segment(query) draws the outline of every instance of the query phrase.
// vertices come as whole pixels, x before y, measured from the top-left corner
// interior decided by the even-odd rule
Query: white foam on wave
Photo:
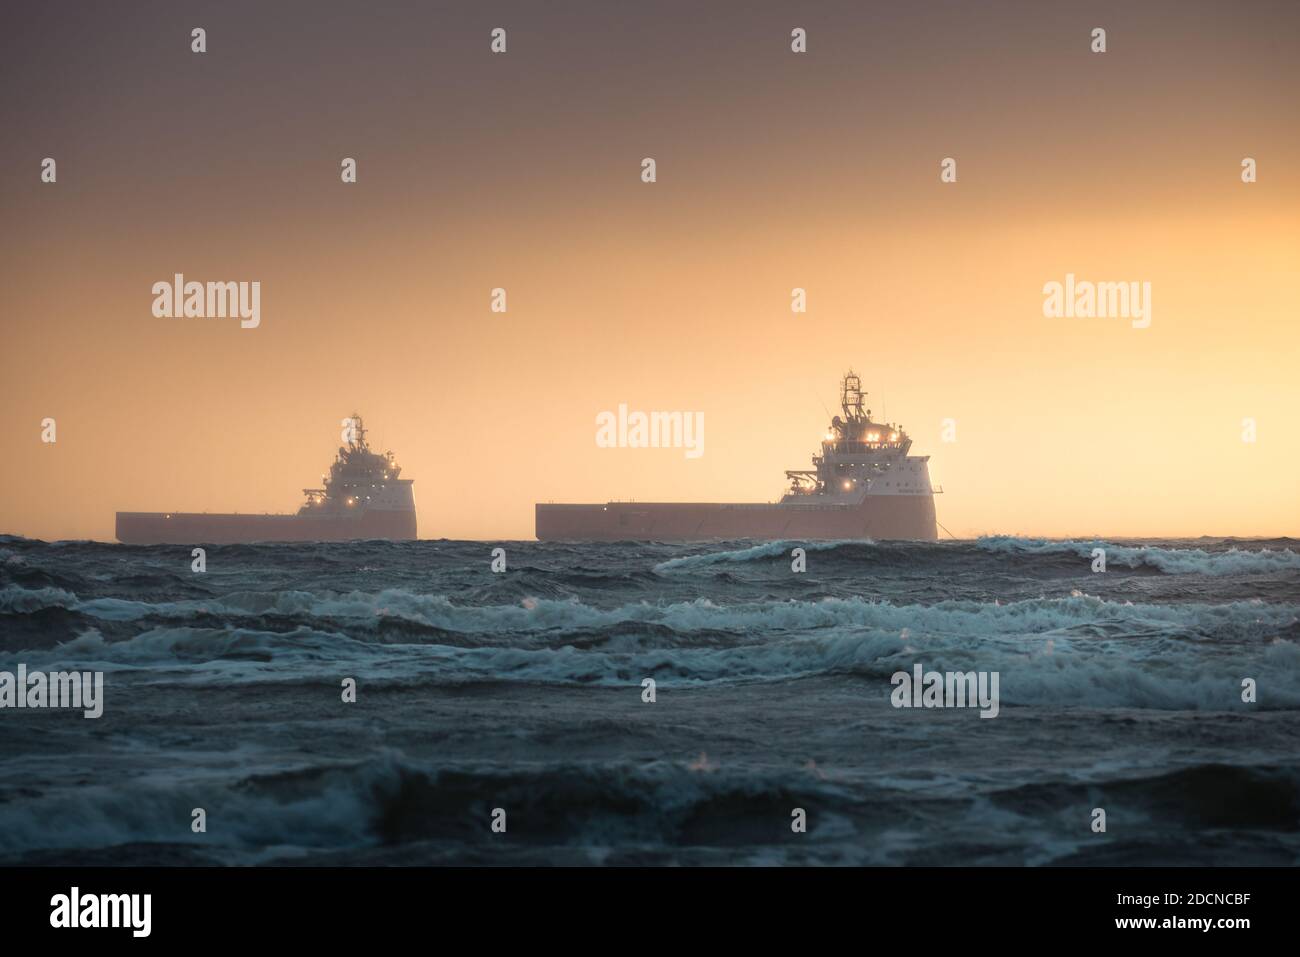
[[[652,570],[659,573],[676,572],[723,563],[740,563],[787,555],[795,546],[810,551],[831,550],[846,544],[872,544],[866,540],[853,542],[843,541],[814,542],[780,541],[756,545],[748,548],[686,556],[670,559],[655,565]]]
[[[48,608],[74,608],[78,600],[76,595],[63,589],[48,587],[28,589],[15,585],[7,585],[0,589],[0,613],[29,614]]]
[[[1223,639],[1256,633],[1262,628],[1277,630],[1296,624],[1298,605],[1249,600],[1217,604],[1165,604],[1110,601],[1076,591],[1068,597],[1031,599],[1004,603],[952,600],[922,605],[900,605],[861,598],[788,599],[718,604],[706,598],[676,602],[642,600],[605,609],[571,599],[528,598],[515,604],[461,605],[444,596],[388,588],[377,592],[235,592],[221,598],[151,603],[113,599],[78,600],[76,595],[56,588],[26,589],[10,586],[0,591],[3,606],[28,612],[50,607],[67,608],[104,621],[127,622],[149,617],[194,626],[201,615],[220,619],[215,626],[256,627],[275,617],[320,631],[341,631],[365,639],[381,622],[391,619],[476,637],[555,634],[613,628],[626,623],[654,624],[682,634],[718,631],[758,635],[842,627],[862,627],[962,634],[972,638],[1047,633],[1054,630],[1089,625],[1145,630],[1157,629]]]
[[[58,666],[160,673],[160,680],[192,684],[313,681],[341,661],[370,681],[416,684],[516,681],[625,687],[653,675],[666,687],[728,682],[779,681],[830,673],[868,675],[887,694],[886,676],[919,662],[930,671],[1001,671],[1003,701],[1008,704],[1226,710],[1238,707],[1241,677],[1268,678],[1259,709],[1300,707],[1300,646],[1278,635],[1300,621],[1300,606],[1247,601],[1216,605],[1133,604],[1077,595],[1000,604],[954,601],[923,607],[853,599],[768,601],[722,606],[703,600],[665,604],[642,602],[604,610],[572,602],[537,600],[526,606],[457,607],[479,635],[468,647],[429,641],[391,642],[350,627],[334,630],[300,625],[288,633],[245,627],[212,628],[159,626],[125,640],[109,642],[92,632],[52,650],[25,655],[31,668],[47,659]],[[544,625],[530,640],[520,641],[532,616]],[[580,646],[565,641],[570,628],[584,634]],[[382,594],[361,605],[376,616]],[[606,634],[605,641],[590,643],[593,625]],[[436,615],[448,611],[443,599],[428,606]],[[664,627],[647,633],[645,622]]]
[[[1240,549],[1233,547],[1225,551],[1209,551],[1199,548],[1172,548],[1157,546],[1126,546],[1099,540],[1089,542],[1024,538],[1005,536],[990,536],[978,539],[976,545],[980,550],[992,553],[1027,555],[1074,555],[1089,563],[1094,549],[1104,548],[1107,564],[1133,568],[1147,566],[1169,574],[1199,574],[1215,576],[1274,573],[1300,570],[1300,554],[1290,549]]]

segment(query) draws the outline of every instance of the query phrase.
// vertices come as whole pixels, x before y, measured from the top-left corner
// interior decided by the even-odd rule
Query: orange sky
[[[782,493],[784,469],[807,467],[847,366],[862,373],[870,407],[905,425],[942,487],[938,518],[955,535],[1300,535],[1297,275],[1300,262],[1300,135],[1293,112],[1300,87],[1300,11],[1288,4],[1143,4],[1092,5],[1085,15],[1028,4],[937,4],[887,15],[846,2],[800,17],[773,3],[729,15],[673,4],[616,16],[603,6],[452,8],[436,18],[417,5],[366,15],[343,6],[172,9],[40,11],[5,41],[0,333],[7,458],[0,476],[0,531],[42,538],[112,538],[115,510],[292,511],[330,463],[342,417],[357,409],[414,481],[422,537],[527,538],[536,501],[670,500],[771,501]],[[262,282],[262,326],[243,331],[235,320],[155,319],[150,286],[178,271],[193,279]],[[636,409],[704,411],[706,454],[596,447],[594,416],[623,402]],[[1120,319],[1044,319],[1042,285],[1065,278],[1150,281],[1154,321],[1143,331]],[[209,53],[189,53],[189,27],[209,23]],[[809,28],[809,54],[788,53],[790,26]],[[487,53],[488,29],[510,30],[506,56]],[[1106,25],[1110,52],[1090,54],[1088,31]],[[359,183],[339,183],[341,157],[358,158]],[[1240,183],[1241,157],[1258,159],[1259,183]],[[58,159],[58,183],[38,182],[42,157]],[[958,159],[958,183],[938,182],[942,157]],[[657,158],[659,182],[639,182],[641,157]],[[807,315],[789,312],[793,286],[808,289]],[[490,289],[507,288],[509,312],[489,312]],[[58,443],[40,442],[43,417],[58,420]],[[1258,421],[1257,442],[1240,441],[1242,418]],[[957,420],[957,442],[940,441],[943,419]]]

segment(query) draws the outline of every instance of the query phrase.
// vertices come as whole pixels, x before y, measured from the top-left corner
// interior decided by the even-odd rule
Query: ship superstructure
[[[370,449],[362,417],[356,414],[345,421],[344,440],[320,488],[304,488],[305,500],[296,514],[227,514],[171,512],[117,512],[117,539],[126,544],[183,543],[212,544],[287,541],[330,541],[372,539],[407,540],[416,538],[416,516],[412,480],[404,479],[391,451],[380,454]]]
[[[850,371],[841,381],[841,415],[834,416],[821,444],[821,452],[812,459],[813,469],[786,471],[791,486],[781,501],[788,504],[819,502],[856,502],[866,495],[899,495],[932,494],[928,473],[928,456],[910,456],[912,441],[900,425],[872,422],[870,409],[864,409],[866,393],[862,392],[860,377]]]
[[[779,502],[750,504],[609,502],[602,504],[536,504],[536,534],[540,540],[638,540],[671,541],[758,539],[801,539],[818,540],[873,539],[936,540],[934,496],[939,491],[931,486],[927,456],[910,455],[912,441],[900,425],[874,422],[858,377],[851,369],[840,382],[842,415],[834,416],[810,469],[786,471],[789,486]]]
[[[372,511],[414,511],[411,479],[400,479],[401,468],[395,461],[393,452],[375,453],[366,440],[367,430],[360,415],[353,414],[345,431],[346,444],[340,446],[327,476],[323,476],[323,488],[303,489],[306,499],[298,513],[298,517],[309,518],[335,517],[345,519]]]

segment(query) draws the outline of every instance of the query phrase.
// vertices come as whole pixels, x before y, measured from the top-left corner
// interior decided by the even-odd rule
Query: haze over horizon
[[[293,512],[334,456],[342,418],[356,411],[414,481],[421,538],[531,539],[534,502],[777,500],[787,469],[808,468],[847,369],[859,372],[876,416],[901,423],[930,462],[939,520],[955,536],[1300,537],[1296,283],[1300,282],[1299,5],[1281,2],[1052,5],[942,2],[877,9],[845,1],[792,9],[776,2],[747,5],[745,16],[678,2],[618,10],[599,3],[355,7],[347,3],[221,4],[198,14],[165,4],[24,6],[7,11],[0,68],[6,135],[0,142],[0,311],[7,464],[0,474],[0,534],[111,541],[116,510]],[[262,322],[154,317],[152,286],[179,273],[198,281],[259,281]],[[705,451],[598,448],[596,415],[619,407],[704,413]],[[1067,278],[1151,284],[1151,326],[1116,318],[1045,318],[1043,284]],[[508,53],[490,54],[489,30],[508,29]],[[807,29],[808,53],[790,53],[790,30]],[[1089,32],[1106,28],[1108,52],[1090,52]],[[357,183],[340,182],[342,158],[357,159]],[[1258,183],[1241,182],[1242,158],[1258,161]],[[190,52],[194,26],[207,29],[207,53]],[[57,183],[40,181],[42,158],[57,159]],[[792,288],[807,289],[807,313],[790,311]],[[657,182],[640,181],[642,157],[656,158]],[[496,287],[508,290],[508,312],[489,311]],[[958,162],[956,183],[939,181],[945,156]],[[44,418],[57,420],[57,442],[41,441]]]

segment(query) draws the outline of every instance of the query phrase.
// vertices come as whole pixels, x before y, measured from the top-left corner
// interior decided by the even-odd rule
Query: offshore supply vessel
[[[370,449],[360,415],[344,420],[343,442],[321,488],[302,490],[307,498],[296,514],[229,514],[169,512],[117,512],[115,537],[124,544],[227,544],[261,542],[364,540],[368,539],[415,540],[417,528],[412,479],[403,479],[392,452],[378,454]]]
[[[937,537],[934,495],[942,491],[931,486],[927,456],[909,455],[912,441],[900,426],[872,422],[859,377],[850,370],[841,381],[841,416],[834,416],[811,469],[786,471],[789,487],[779,502],[749,504],[608,502],[604,504],[536,504],[536,538],[545,541],[677,541],[765,539],[841,540],[852,539],[936,541]]]

